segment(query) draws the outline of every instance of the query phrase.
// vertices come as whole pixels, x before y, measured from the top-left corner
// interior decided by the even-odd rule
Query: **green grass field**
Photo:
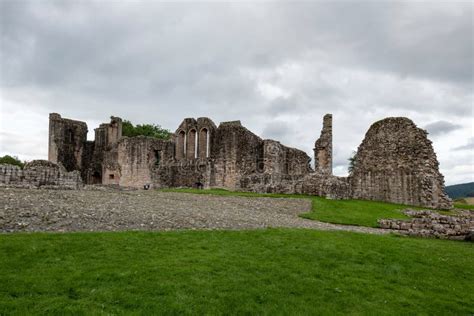
[[[463,209],[474,210],[474,205],[461,203],[454,203],[454,207],[456,208]]]
[[[247,192],[237,192],[220,189],[201,190],[193,189],[167,189],[161,191],[168,192],[178,192],[202,194],[209,194],[225,196],[269,197],[278,198],[307,198],[312,200],[312,208],[311,212],[301,214],[302,218],[312,219],[336,224],[353,225],[373,227],[378,227],[377,219],[407,219],[408,217],[401,212],[407,208],[416,209],[420,208],[397,204],[381,202],[360,200],[332,200],[314,196],[304,195],[274,194],[263,194]]]
[[[98,314],[288,314],[359,314],[382,315],[396,314],[453,315],[472,315],[474,311],[474,244],[465,242],[324,231],[278,229],[249,231],[190,231],[155,233],[147,232],[105,233],[68,233],[0,234],[0,315],[63,314],[83,315]]]

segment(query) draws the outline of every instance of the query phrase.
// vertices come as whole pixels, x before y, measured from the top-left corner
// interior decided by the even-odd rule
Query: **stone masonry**
[[[396,203],[434,208],[447,209],[452,208],[452,203],[444,191],[444,179],[438,168],[439,164],[431,142],[427,137],[427,132],[419,128],[410,120],[406,118],[387,118],[372,124],[356,154],[354,167],[351,179],[354,198],[361,199],[385,201]]]
[[[20,188],[39,188],[66,189],[78,189],[82,187],[82,180],[79,171],[75,171],[67,172],[65,168],[61,166],[51,162],[43,160],[35,160],[25,165],[24,169],[19,168],[21,167],[5,164],[0,164],[0,187],[4,186]]]
[[[49,119],[49,143],[48,160],[54,163],[60,162],[65,167],[67,171],[82,170],[82,161],[87,138],[88,127],[84,122],[61,118],[60,114],[52,113]]]
[[[323,119],[323,127],[320,138],[315,142],[314,155],[315,166],[315,170],[325,174],[332,175],[332,114],[326,114]]]
[[[474,211],[470,210],[458,210],[452,215],[446,215],[427,210],[421,211],[407,210],[403,213],[413,218],[410,220],[399,220],[383,219],[379,220],[380,228],[396,230],[408,235],[423,237],[431,237],[447,239],[468,239],[474,231]]]
[[[444,192],[444,180],[438,169],[438,162],[426,132],[416,127],[414,123],[405,118],[390,118],[377,122],[371,127],[359,149],[353,174],[349,177],[337,177],[332,175],[332,114],[325,115],[321,134],[314,147],[315,171],[310,166],[310,157],[299,149],[287,147],[275,140],[262,139],[243,126],[240,121],[223,122],[216,126],[210,118],[185,118],[169,141],[140,136],[130,138],[122,136],[122,119],[112,116],[110,123],[101,124],[95,131],[95,141],[87,141],[87,126],[82,122],[64,119],[58,114],[52,113],[50,117],[49,160],[65,166],[68,171],[78,170],[85,184],[104,184],[140,188],[147,184],[154,188],[173,187],[191,187],[202,185],[207,188],[223,188],[243,191],[310,194],[339,199],[356,198],[385,201],[437,208],[449,208],[453,205]]]

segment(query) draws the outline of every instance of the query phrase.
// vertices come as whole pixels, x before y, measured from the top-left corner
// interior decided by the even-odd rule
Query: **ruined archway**
[[[202,159],[210,157],[209,156],[209,132],[207,128],[202,128],[199,134],[199,149],[198,147],[199,153],[199,158],[203,158]]]
[[[193,159],[197,158],[197,133],[195,129],[191,129],[188,133],[187,141],[186,158],[189,159]]]
[[[176,153],[175,155],[176,159],[182,159],[185,157],[186,147],[186,135],[184,131],[180,131],[178,134],[176,146]]]

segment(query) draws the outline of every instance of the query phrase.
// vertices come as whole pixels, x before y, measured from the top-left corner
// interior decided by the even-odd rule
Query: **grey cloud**
[[[290,113],[294,110],[298,103],[296,99],[294,97],[288,98],[283,97],[279,97],[269,103],[267,107],[267,113],[271,114],[273,116],[279,115],[281,114]]]
[[[424,125],[441,119],[463,125],[459,132],[465,134],[469,127],[466,117],[472,117],[472,110],[466,105],[474,103],[472,88],[473,51],[472,6],[468,3],[347,2],[245,3],[184,3],[85,1],[24,1],[0,0],[0,102],[21,103],[33,113],[61,112],[63,116],[92,121],[105,121],[112,113],[136,122],[157,123],[173,131],[183,117],[208,116],[217,122],[239,118],[250,129],[263,136],[276,139],[287,145],[304,149],[310,154],[315,140],[319,135],[322,116],[326,113],[334,113],[335,166],[343,166],[351,152],[360,142],[369,125],[374,121],[388,115],[409,116]],[[26,152],[31,143],[12,137],[2,150]],[[275,86],[286,92],[284,96],[267,97],[258,88],[262,83]],[[22,127],[16,134],[36,134],[35,130]],[[6,108],[2,107],[0,115],[12,119]],[[439,158],[448,157],[447,153],[441,152]]]
[[[453,150],[458,151],[470,150],[474,150],[474,137],[470,137],[472,138],[468,139],[466,144],[464,145],[453,148]]]
[[[433,136],[437,136],[445,134],[447,134],[450,132],[461,129],[463,125],[457,124],[455,124],[447,121],[441,120],[442,121],[437,121],[429,124],[425,126],[425,129]]]
[[[280,141],[284,141],[287,136],[292,133],[291,132],[292,126],[289,124],[283,121],[272,121],[266,125],[262,132],[262,137],[270,139],[272,139]]]
[[[410,75],[449,80],[465,80],[472,82],[472,32],[472,6],[459,3],[454,5],[436,5],[431,9],[425,5],[358,3],[303,3],[236,6],[228,4],[175,4],[130,3],[124,5],[96,2],[76,2],[74,6],[45,1],[40,3],[4,1],[2,5],[2,40],[6,54],[3,67],[8,73],[7,83],[14,84],[18,81],[44,85],[90,79],[88,72],[93,71],[99,78],[113,76],[128,82],[135,77],[151,77],[171,86],[195,80],[199,76],[208,72],[224,72],[235,67],[271,67],[287,60],[319,57],[343,64],[354,64],[398,73],[402,76]],[[340,16],[338,23],[334,21],[333,16]]]

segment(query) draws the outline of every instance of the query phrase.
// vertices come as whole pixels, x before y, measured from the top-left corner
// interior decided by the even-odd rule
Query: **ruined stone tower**
[[[62,118],[58,113],[50,113],[49,120],[48,160],[54,163],[60,163],[65,167],[67,171],[80,170],[82,169],[84,146],[87,139],[87,126],[85,122],[78,121]]]
[[[417,127],[410,119],[402,117],[392,117],[378,121],[371,126],[357,152],[354,168],[351,179],[354,198],[381,201],[443,209],[448,209],[452,208],[452,202],[446,194],[444,188],[444,177],[439,171],[439,164],[431,142],[427,137],[427,132]]]
[[[326,114],[323,119],[323,127],[321,133],[320,138],[316,140],[315,145],[314,151],[315,171],[325,174],[332,175],[332,114]]]

